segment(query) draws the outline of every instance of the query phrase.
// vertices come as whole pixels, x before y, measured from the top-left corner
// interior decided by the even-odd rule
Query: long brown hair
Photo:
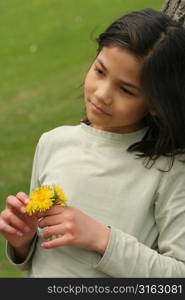
[[[97,39],[98,44],[97,55],[101,51],[103,47],[114,45],[129,50],[136,56],[143,60],[143,66],[141,74],[141,83],[147,100],[154,114],[149,114],[145,117],[144,121],[148,129],[142,140],[132,145],[128,149],[129,152],[137,151],[139,156],[146,158],[146,166],[152,166],[156,159],[163,155],[170,157],[170,165],[169,170],[172,166],[176,154],[185,154],[185,29],[179,24],[171,20],[168,16],[161,12],[150,9],[143,9],[145,10],[136,11],[126,14],[111,24]],[[90,124],[89,120],[86,117],[83,122]]]

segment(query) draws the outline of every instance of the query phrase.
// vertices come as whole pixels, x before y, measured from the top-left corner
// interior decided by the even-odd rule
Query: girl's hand
[[[11,245],[15,248],[20,249],[23,247],[27,247],[30,243],[34,236],[36,232],[38,222],[36,217],[31,217],[26,214],[25,210],[25,206],[28,202],[28,197],[24,192],[20,192],[15,196],[8,196],[6,200],[6,205],[5,209],[1,212],[0,217],[0,232]]]
[[[65,245],[71,245],[90,250],[100,252],[98,253],[103,254],[107,246],[109,238],[110,230],[107,226],[95,220],[89,216],[77,209],[73,207],[69,206],[62,207],[57,205],[52,207],[44,213],[39,213],[37,217],[42,218],[38,224],[40,228],[44,228],[43,235],[46,239],[54,235],[61,235],[61,237],[48,241],[42,243],[41,246],[45,248],[52,248]]]

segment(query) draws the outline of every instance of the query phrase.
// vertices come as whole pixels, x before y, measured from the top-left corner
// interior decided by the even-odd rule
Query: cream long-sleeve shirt
[[[98,252],[89,251],[72,246],[63,246],[51,249],[44,249],[39,246],[43,241],[42,233],[39,229],[25,262],[16,265],[12,246],[7,245],[7,255],[10,261],[21,269],[28,269],[28,277],[185,277],[185,165],[177,159],[169,172],[160,172],[157,168],[168,169],[168,160],[164,157],[159,159],[151,169],[147,169],[143,163],[143,159],[136,158],[136,154],[127,152],[128,146],[140,140],[143,136],[146,129],[127,134],[112,133],[99,130],[82,123],[76,126],[62,126],[43,134],[38,143],[34,159],[31,186],[31,190],[39,186],[57,184],[64,190],[68,198],[68,204],[77,208],[97,220],[112,227],[108,245],[102,257]]]

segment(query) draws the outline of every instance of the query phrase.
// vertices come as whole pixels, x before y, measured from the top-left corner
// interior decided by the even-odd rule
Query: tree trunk
[[[166,14],[168,15],[173,19],[179,22],[185,27],[185,0],[165,0],[164,5],[163,3],[162,11]]]

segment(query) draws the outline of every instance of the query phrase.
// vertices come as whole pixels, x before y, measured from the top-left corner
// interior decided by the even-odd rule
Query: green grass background
[[[4,209],[6,196],[21,191],[29,192],[29,187],[33,157],[36,144],[40,136],[43,132],[64,124],[76,124],[83,115],[83,100],[80,96],[82,92],[80,86],[84,79],[85,74],[96,52],[95,38],[110,23],[127,11],[140,9],[149,7],[161,10],[163,0],[71,0],[0,0],[0,132],[0,210]],[[0,235],[0,277],[21,277],[25,275],[10,264],[4,255],[5,241]]]

